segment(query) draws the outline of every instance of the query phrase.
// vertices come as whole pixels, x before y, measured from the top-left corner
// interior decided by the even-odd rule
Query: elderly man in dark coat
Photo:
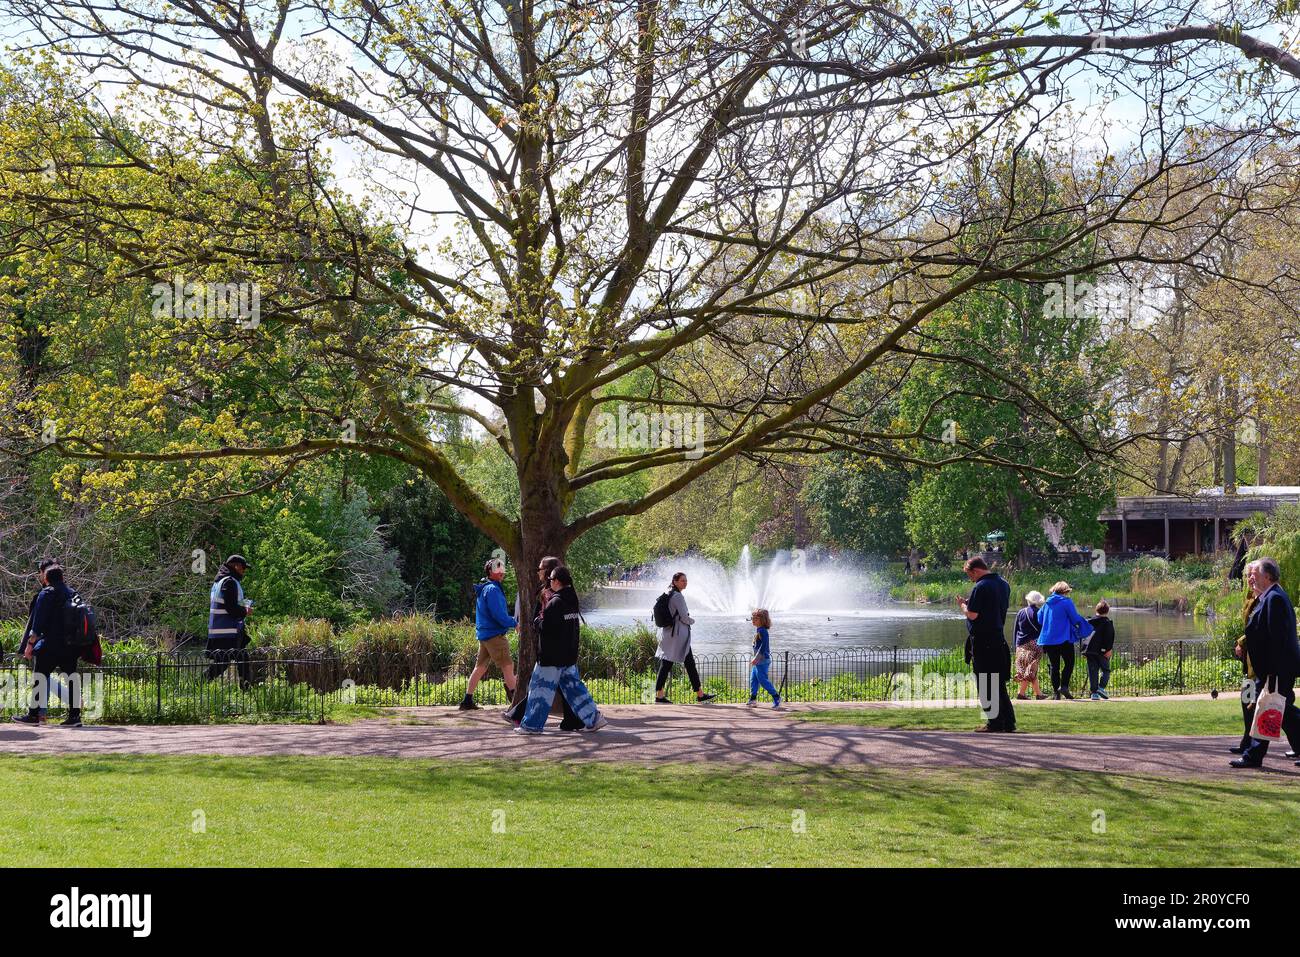
[[[1300,711],[1295,704],[1294,682],[1300,673],[1300,641],[1297,637],[1296,615],[1291,601],[1279,584],[1280,568],[1273,558],[1261,558],[1248,569],[1248,584],[1258,599],[1247,620],[1245,632],[1245,649],[1256,676],[1256,700],[1266,690],[1275,690],[1285,696],[1287,703],[1283,719],[1283,730],[1294,752],[1300,745]],[[1240,758],[1229,762],[1234,768],[1261,767],[1269,745],[1267,740],[1252,738],[1251,743]]]

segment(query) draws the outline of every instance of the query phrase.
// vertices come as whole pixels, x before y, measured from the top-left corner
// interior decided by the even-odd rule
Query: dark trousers
[[[70,700],[63,703],[68,708],[68,718],[75,721],[80,718],[82,701],[80,681],[71,677],[77,674],[79,659],[78,651],[57,647],[44,647],[33,655],[33,672],[34,682],[29,714],[35,716],[45,713],[48,707],[51,687],[51,675],[62,674],[69,676],[67,683]]]
[[[1011,654],[1007,643],[1001,638],[972,640],[972,664],[981,706],[990,729],[996,731],[1014,731],[1016,727],[1015,713],[1007,687],[1011,674]]]
[[[1103,655],[1086,655],[1090,694],[1096,694],[1099,690],[1104,691],[1108,685],[1111,668],[1111,659]]]
[[[1254,715],[1254,704],[1247,704],[1243,701],[1241,707],[1242,707],[1244,730],[1239,746],[1243,752],[1250,748],[1253,739],[1250,734],[1253,723]]]
[[[1300,710],[1295,704],[1294,678],[1279,678],[1275,681],[1276,691],[1284,695],[1287,703],[1284,710],[1282,729],[1292,751],[1300,751]],[[1261,739],[1250,738],[1250,744],[1242,756],[1242,760],[1260,764],[1267,753],[1270,741]],[[1256,701],[1267,689],[1265,680],[1256,678]]]
[[[212,662],[207,671],[207,677],[209,681],[218,679],[225,673],[231,663],[235,663],[239,679],[242,683],[247,684],[251,682],[251,668],[247,651],[242,648],[215,648],[209,647],[204,653]]]
[[[1050,664],[1050,672],[1053,690],[1058,693],[1068,692],[1075,664],[1075,650],[1072,642],[1065,642],[1060,644],[1046,646],[1045,650],[1048,656]]]
[[[683,663],[692,687],[698,693],[701,688],[701,682],[696,665],[693,652],[688,652]],[[657,693],[664,689],[673,669],[673,662],[662,658],[659,668],[655,689]]]

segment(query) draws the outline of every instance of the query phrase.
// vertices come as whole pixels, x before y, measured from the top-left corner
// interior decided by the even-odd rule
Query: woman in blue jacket
[[[1067,582],[1057,581],[1039,612],[1040,633],[1037,642],[1049,657],[1054,700],[1074,699],[1069,689],[1075,661],[1074,643],[1091,635],[1094,629],[1078,612],[1068,594],[1073,590]]]

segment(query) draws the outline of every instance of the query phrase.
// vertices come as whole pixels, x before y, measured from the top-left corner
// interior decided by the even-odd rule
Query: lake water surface
[[[954,609],[894,603],[876,607],[857,609],[829,609],[816,612],[784,612],[773,615],[771,638],[773,652],[831,651],[865,646],[939,649],[963,646],[966,632],[963,616]],[[1207,635],[1205,620],[1188,616],[1161,614],[1139,609],[1112,609],[1119,645],[1148,640],[1203,640]],[[693,628],[692,649],[700,654],[742,653],[748,651],[754,633],[747,616],[691,610],[696,622]],[[589,625],[631,627],[638,622],[651,627],[650,608],[610,607],[584,608],[584,615]],[[1009,641],[1016,608],[1008,613],[1006,634]]]

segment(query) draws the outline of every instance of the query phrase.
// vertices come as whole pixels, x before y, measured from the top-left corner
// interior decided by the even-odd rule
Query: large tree
[[[111,490],[152,478],[194,494],[248,477],[239,463],[273,463],[256,480],[323,453],[386,455],[418,468],[524,569],[612,519],[642,513],[731,460],[849,450],[906,461],[916,432],[864,429],[836,395],[864,379],[901,383],[928,318],[966,293],[1001,281],[1060,282],[1083,265],[1093,272],[1167,255],[1159,239],[1180,229],[1180,217],[1151,199],[1199,189],[1230,219],[1260,185],[1219,175],[1266,139],[1288,141],[1297,59],[1267,41],[1272,5],[1236,4],[1211,23],[1192,0],[1071,5],[1054,12],[1036,0],[1014,3],[612,0],[260,0],[4,0],[18,45],[48,51],[9,99],[23,132],[4,144],[3,200],[23,210],[16,247],[45,267],[98,270],[103,285],[252,281],[261,292],[260,322],[216,322],[203,310],[111,312],[119,356],[47,402],[59,453],[85,466],[88,489]],[[438,444],[430,423],[449,413],[477,423],[513,462],[519,490],[517,514],[492,506]],[[704,415],[706,440],[686,449],[629,436],[594,442],[596,416],[617,410]],[[1067,109],[1083,95],[1098,96],[1090,121],[1112,101],[1139,119],[1118,144]],[[992,167],[1004,175],[1051,166],[1053,189],[988,190]],[[236,377],[275,399],[251,421],[218,388]],[[582,497],[585,491],[643,472],[655,478],[632,497]],[[1111,232],[1137,215],[1146,232],[1114,245]],[[677,373],[728,356],[706,381]],[[1065,441],[1085,442],[1069,421],[1057,421]],[[1206,123],[1229,129],[1222,137],[1197,138]],[[533,647],[525,639],[519,669],[530,672]],[[967,460],[1007,464],[969,448]]]

